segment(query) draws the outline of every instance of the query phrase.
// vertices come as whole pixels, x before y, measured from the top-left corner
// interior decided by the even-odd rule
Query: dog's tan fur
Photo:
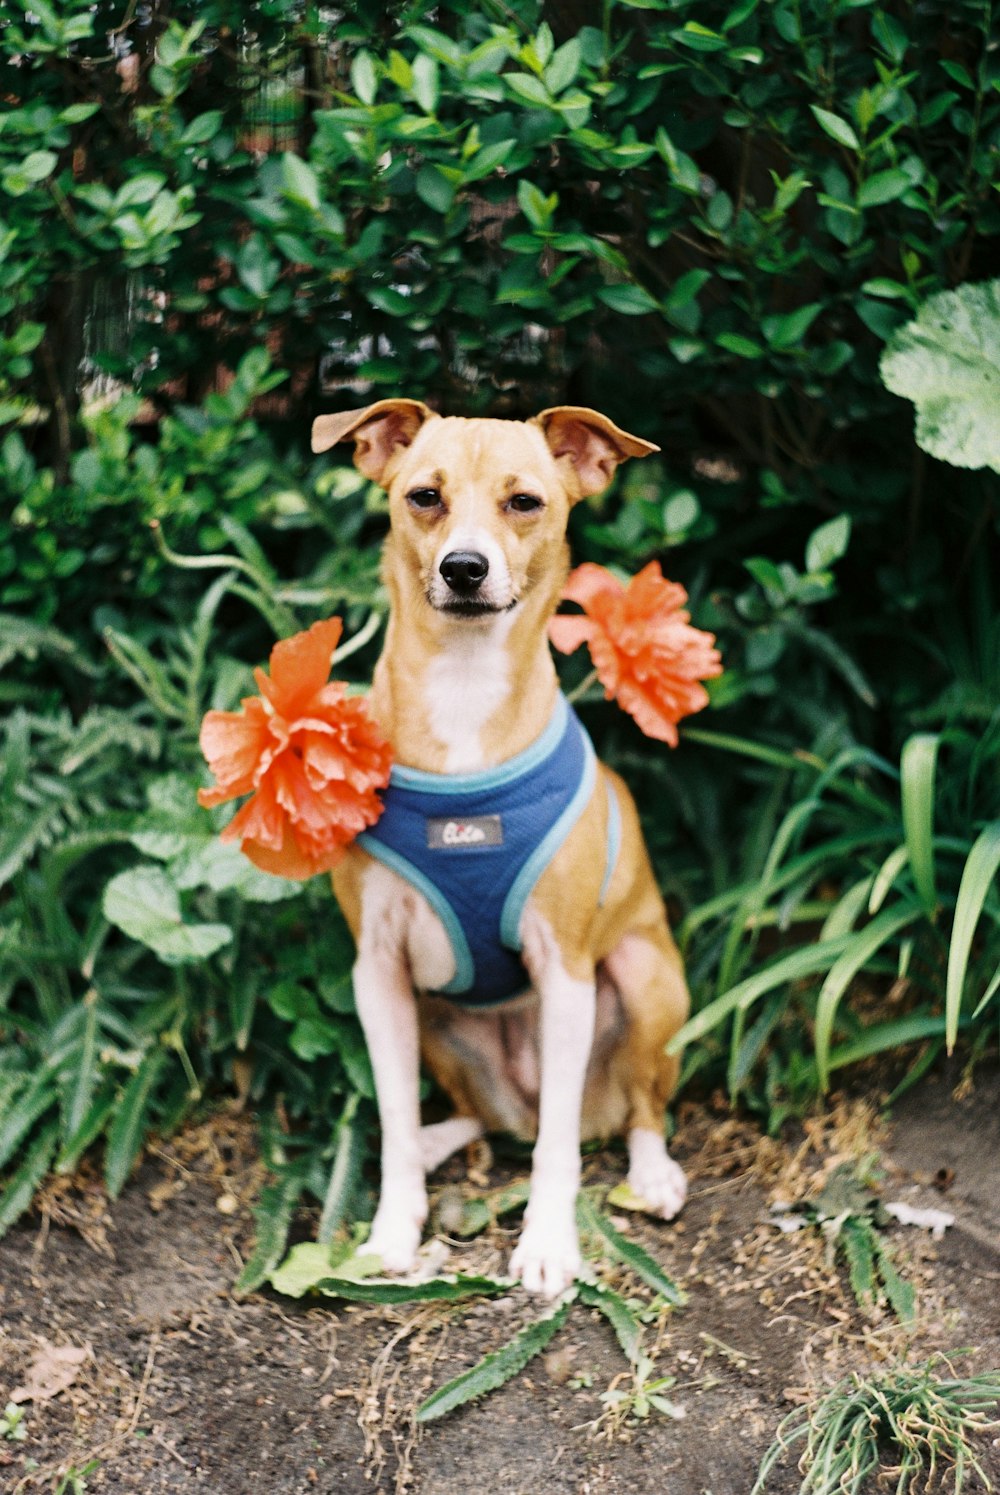
[[[656,449],[591,411],[562,406],[528,422],[440,418],[416,401],[388,400],[361,411],[319,418],[314,427],[315,450],[353,437],[357,466],[388,491],[391,521],[382,570],[392,604],[385,643],[369,702],[400,763],[434,772],[473,768],[498,765],[535,742],[550,719],[559,685],[545,634],[568,572],[567,521],[572,503],[607,486],[618,462]],[[397,898],[409,911],[395,936],[365,930],[365,898],[374,899],[370,857],[354,847],[334,874],[334,889],[362,953],[355,980],[392,989],[396,1025],[407,1028],[406,989],[415,1008],[422,1057],[460,1116],[526,1136],[537,1134],[540,1105],[547,1140],[535,1152],[570,1154],[553,1135],[561,1124],[586,1138],[626,1135],[630,1140],[632,1182],[663,1194],[653,1202],[666,1217],[678,1208],[684,1187],[661,1145],[664,1109],[677,1078],[677,1061],[664,1048],[688,1015],[688,996],[679,955],[671,937],[631,796],[620,778],[602,765],[589,804],[534,889],[523,919],[524,960],[535,989],[497,1011],[475,1012],[431,995],[414,998],[411,977],[426,956],[412,941],[427,938],[427,913],[419,894],[400,881]],[[499,663],[496,701],[480,727],[446,741],[434,701],[434,670],[475,637],[501,640],[488,656]],[[557,1055],[557,1037],[545,1032],[545,1012],[571,1012],[565,992],[580,991],[583,1005],[595,985],[593,1037],[577,1116],[546,1119],[544,1054]],[[507,568],[496,620],[449,616],[438,604],[437,562],[451,541],[473,535]],[[528,1286],[558,1292],[573,1264],[567,1229],[549,1210],[548,1233],[560,1236],[559,1249],[541,1244],[520,1263]],[[395,1052],[374,1063],[385,1135],[387,1109],[412,1116],[414,1088],[398,1097],[408,1061]],[[405,1126],[395,1120],[389,1128],[411,1160],[404,1166],[383,1151],[383,1199],[374,1234],[389,1240],[386,1169],[407,1177],[412,1211],[421,1208]],[[598,904],[605,863],[608,808],[607,779],[622,811],[622,848],[602,906]],[[358,1006],[371,1046],[385,1043],[377,1027],[381,998],[366,991]],[[440,506],[425,512],[407,500],[417,490],[439,490]],[[544,500],[538,512],[518,513],[508,505],[520,493]],[[412,1252],[399,1250],[397,1266]]]

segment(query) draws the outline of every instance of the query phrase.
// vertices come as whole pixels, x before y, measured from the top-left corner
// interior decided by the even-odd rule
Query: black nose
[[[451,590],[462,596],[467,596],[477,591],[488,573],[489,563],[485,556],[476,552],[456,552],[447,554],[439,565],[440,573]]]

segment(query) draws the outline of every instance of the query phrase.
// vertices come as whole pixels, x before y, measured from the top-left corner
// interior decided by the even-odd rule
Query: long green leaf
[[[96,1047],[98,1008],[97,992],[91,989],[84,998],[84,1027],[79,1056],[75,1063],[75,1072],[66,1113],[66,1132],[70,1137],[78,1131],[89,1106],[97,1080],[97,1056]]]
[[[898,1274],[888,1248],[884,1242],[876,1236],[874,1240],[874,1249],[880,1275],[889,1305],[903,1324],[912,1322],[915,1310],[915,1293],[912,1284],[905,1281]]]
[[[100,1136],[116,1108],[118,1087],[113,1078],[103,1082],[90,1104],[79,1125],[65,1140],[55,1163],[54,1171],[58,1174],[65,1175],[73,1172],[86,1149]]]
[[[419,1423],[426,1423],[441,1417],[472,1400],[502,1385],[520,1372],[529,1361],[546,1347],[564,1323],[578,1291],[575,1287],[568,1291],[547,1315],[524,1328],[502,1349],[487,1356],[477,1364],[437,1389],[418,1408],[415,1419]]]
[[[940,738],[932,734],[916,734],[908,739],[903,748],[901,758],[901,789],[904,835],[915,886],[927,913],[933,913],[937,903],[935,875],[933,830],[936,763]]]
[[[840,1001],[849,984],[874,953],[917,916],[917,910],[911,905],[894,906],[881,913],[862,930],[852,935],[849,944],[828,972],[820,992],[816,1011],[814,1043],[821,1092],[825,1093],[829,1085],[829,1060],[831,1036],[835,1014]]]
[[[121,1192],[145,1139],[149,1107],[155,1087],[167,1058],[166,1050],[158,1046],[147,1053],[126,1087],[119,1107],[109,1132],[105,1163],[105,1179],[109,1194],[114,1198]]]
[[[363,1137],[356,1118],[361,1096],[354,1091],[348,1098],[337,1127],[337,1139],[333,1164],[324,1198],[317,1236],[319,1243],[329,1243],[344,1217],[360,1173]]]
[[[253,1291],[261,1285],[284,1256],[294,1210],[303,1190],[302,1174],[290,1170],[279,1181],[264,1188],[253,1211],[256,1225],[256,1239],[254,1249],[234,1284],[234,1295],[242,1296]]]
[[[871,890],[868,905],[868,911],[871,916],[878,913],[888,894],[902,870],[909,861],[909,847],[904,843],[894,849],[887,857],[871,882]]]
[[[667,1046],[667,1053],[676,1054],[687,1044],[703,1036],[715,1027],[737,1007],[748,1007],[760,997],[781,984],[809,976],[831,966],[855,936],[844,934],[830,940],[796,949],[738,984],[711,1002],[686,1023]]]
[[[643,1326],[637,1316],[621,1296],[604,1283],[579,1282],[580,1302],[596,1309],[606,1317],[612,1326],[621,1348],[627,1359],[634,1365],[638,1363]]]
[[[28,1088],[0,1121],[0,1169],[10,1161],[21,1142],[38,1119],[57,1100],[50,1072],[47,1068],[37,1074]]]
[[[52,1122],[43,1130],[30,1147],[20,1167],[7,1183],[0,1197],[0,1238],[4,1235],[10,1227],[29,1207],[39,1184],[46,1175],[55,1149],[58,1136],[58,1123]]]
[[[318,1280],[314,1289],[328,1296],[359,1302],[390,1304],[431,1301],[459,1301],[470,1297],[497,1296],[511,1291],[513,1284],[509,1280],[478,1276],[455,1275],[414,1282],[366,1279],[358,1281],[332,1276]]]
[[[974,932],[987,896],[1000,867],[1000,819],[987,826],[974,843],[963,869],[954,916],[946,981],[946,1044],[950,1054],[955,1044],[966,973]]]
[[[612,1255],[631,1270],[664,1299],[675,1306],[682,1306],[686,1300],[683,1292],[644,1248],[621,1235],[603,1213],[596,1208],[585,1192],[578,1196],[577,1209],[578,1221],[582,1230],[591,1235],[599,1236]]]

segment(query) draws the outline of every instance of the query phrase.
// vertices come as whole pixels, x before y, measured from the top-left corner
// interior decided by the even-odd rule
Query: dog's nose
[[[478,590],[489,570],[488,559],[480,553],[455,551],[446,555],[440,563],[440,573],[451,590],[461,595],[468,595]]]

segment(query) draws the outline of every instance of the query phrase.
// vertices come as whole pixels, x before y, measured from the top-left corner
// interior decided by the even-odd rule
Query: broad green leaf
[[[938,735],[920,733],[910,737],[904,745],[901,756],[901,795],[904,832],[914,884],[927,912],[932,915],[937,903],[933,825],[936,765],[939,742]]]
[[[282,183],[285,196],[302,206],[315,210],[319,208],[320,197],[318,180],[312,166],[293,153],[286,152],[282,155],[281,164]]]
[[[916,403],[916,442],[933,456],[959,467],[1000,469],[1000,283],[999,279],[938,293],[922,305],[916,318],[894,332],[881,358],[880,372],[887,389]]]
[[[380,1273],[382,1265],[379,1257],[361,1248],[345,1257],[327,1242],[303,1242],[293,1247],[283,1262],[268,1274],[272,1286],[284,1296],[298,1298],[327,1284],[333,1276],[346,1285],[359,1283]]]
[[[601,287],[597,292],[598,299],[615,311],[624,315],[643,315],[657,309],[658,304],[652,296],[640,286],[633,284],[614,284]]]
[[[946,1041],[949,1054],[953,1049],[956,1038],[970,950],[974,933],[984,904],[1000,868],[1000,821],[994,821],[984,829],[974,844],[964,866],[957,899],[951,937],[946,984]]]
[[[810,103],[810,108],[817,121],[826,134],[844,147],[856,151],[860,148],[860,142],[852,126],[837,115]]]
[[[133,938],[148,946],[168,965],[203,959],[231,941],[233,933],[227,925],[209,923],[187,924],[183,922],[178,891],[162,869],[150,866],[141,866],[119,874],[110,881],[104,891],[103,910],[108,921]]]
[[[820,303],[810,303],[787,313],[765,316],[761,323],[761,329],[770,346],[780,351],[790,349],[799,345],[806,332],[823,309]]]
[[[350,69],[351,84],[355,94],[363,104],[370,106],[374,103],[377,92],[377,75],[373,58],[367,51],[362,50],[357,53],[352,61]]]
[[[848,547],[851,531],[851,517],[847,514],[842,514],[820,526],[812,533],[806,545],[805,558],[806,570],[811,573],[827,570],[844,555]]]
[[[572,1287],[547,1315],[522,1329],[508,1344],[433,1392],[416,1411],[416,1422],[425,1423],[443,1416],[460,1406],[502,1385],[518,1373],[535,1356],[545,1348],[566,1320],[578,1289]]]
[[[856,199],[857,207],[864,209],[894,201],[904,195],[914,185],[907,173],[897,168],[893,168],[874,173],[859,185]]]

